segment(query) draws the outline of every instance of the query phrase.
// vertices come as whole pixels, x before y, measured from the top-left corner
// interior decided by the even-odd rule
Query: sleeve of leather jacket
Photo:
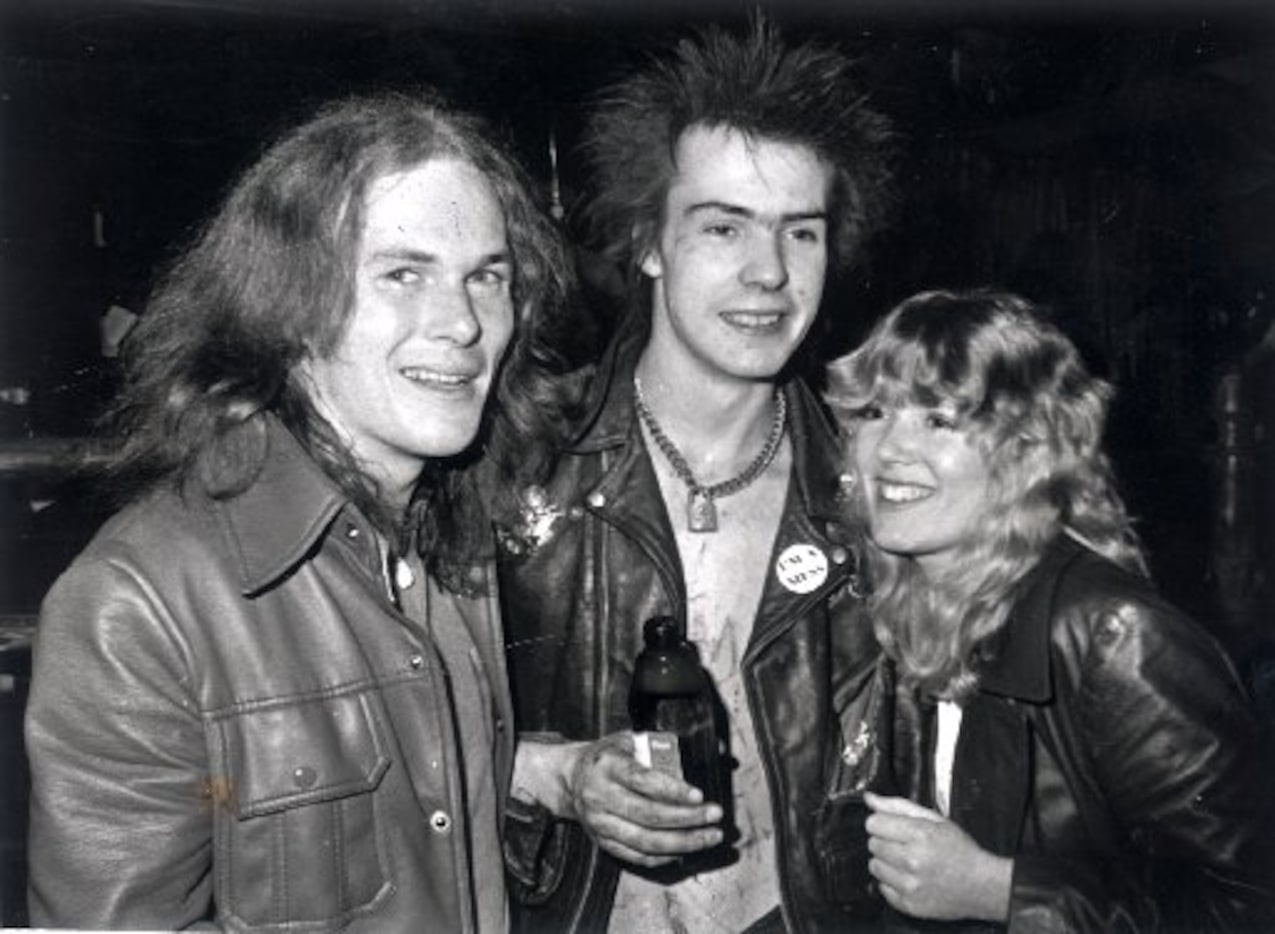
[[[32,776],[29,901],[32,924],[43,926],[176,929],[199,923],[210,914],[212,883],[212,809],[216,804],[215,788],[210,788],[201,718],[192,696],[189,660],[167,619],[162,600],[122,559],[98,556],[78,559],[45,599],[37,634],[32,685],[26,720],[26,738]]]
[[[570,826],[576,823],[556,818],[550,806],[551,799],[560,801],[566,789],[559,786],[559,767],[543,752],[564,748],[565,740],[558,734],[538,732],[519,734],[511,792],[507,802],[504,830],[504,855],[512,895],[519,903],[538,904],[553,895],[561,879]]]
[[[1216,644],[1196,624],[1156,598],[1092,600],[1064,630],[1089,635],[1078,653],[1072,725],[1096,788],[1090,798],[1106,805],[1102,820],[1118,838],[1114,846],[1129,856],[1118,865],[1027,854],[1016,857],[1011,902],[1010,931],[1269,931],[1275,866],[1271,858],[1272,824],[1263,738],[1238,678]]]

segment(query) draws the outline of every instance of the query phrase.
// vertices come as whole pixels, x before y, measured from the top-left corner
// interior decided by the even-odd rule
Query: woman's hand
[[[974,919],[1001,922],[1007,920],[1013,865],[1012,859],[996,856],[980,848],[961,828],[938,813],[902,798],[866,794],[864,799],[873,812],[866,821],[871,857],[869,868],[887,902],[896,909],[914,917],[943,920]]]

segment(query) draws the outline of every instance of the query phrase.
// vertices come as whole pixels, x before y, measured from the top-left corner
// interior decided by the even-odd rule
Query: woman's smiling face
[[[990,469],[973,433],[961,424],[953,406],[903,402],[898,404],[874,403],[856,413],[850,451],[852,466],[860,481],[872,538],[881,549],[897,555],[914,558],[931,577],[942,574],[960,548],[973,537],[991,496]]]

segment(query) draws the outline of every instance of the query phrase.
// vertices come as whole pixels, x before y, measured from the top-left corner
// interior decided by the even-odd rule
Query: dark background
[[[851,347],[864,326],[900,298],[924,287],[1006,284],[1049,304],[1098,369],[1119,385],[1110,446],[1163,588],[1219,633],[1268,701],[1275,482],[1271,467],[1275,282],[1275,2],[1034,3],[1029,0],[810,0],[760,4],[789,35],[835,41],[859,57],[865,84],[902,133],[901,200],[894,223],[863,268],[831,288],[808,355],[816,364]],[[620,3],[603,0],[388,0],[340,3],[233,0],[0,0],[0,449],[85,434],[112,385],[110,363],[99,354],[98,321],[112,303],[139,310],[153,275],[272,136],[336,94],[430,83],[491,117],[508,135],[547,194],[550,188],[549,139],[557,145],[561,197],[569,229],[581,181],[575,145],[589,92],[694,22],[745,20],[748,4],[698,0]],[[102,511],[91,489],[29,466],[0,471],[0,622],[29,626],[47,583],[90,534]],[[21,676],[0,702],[0,728],[11,736],[21,711]],[[1227,372],[1244,376],[1229,413],[1221,407],[1217,388]],[[13,769],[0,768],[0,798],[22,794]],[[0,890],[0,920],[13,920],[14,896]],[[0,843],[20,832],[0,825]]]
[[[1272,317],[1271,277],[1275,262],[1275,6],[1255,2],[1059,4],[872,0],[853,4],[809,1],[761,5],[789,34],[837,41],[860,58],[865,85],[903,133],[902,203],[867,267],[831,289],[811,356],[817,361],[849,348],[864,326],[897,299],[923,287],[986,283],[1007,284],[1054,305],[1067,328],[1123,390],[1111,436],[1127,491],[1170,586],[1189,602],[1206,597],[1213,500],[1209,469],[1219,426],[1212,401],[1218,376],[1253,353]],[[0,0],[0,386],[28,389],[26,406],[0,405],[0,437],[82,434],[111,385],[98,349],[98,320],[111,303],[139,310],[153,274],[269,139],[335,94],[432,83],[492,117],[510,135],[538,180],[548,188],[550,133],[557,143],[562,197],[569,214],[580,186],[575,143],[582,106],[598,85],[695,21],[742,21],[749,6],[721,0],[622,4],[595,0],[403,0],[269,3],[246,0]],[[7,586],[9,603],[38,600],[46,568]]]

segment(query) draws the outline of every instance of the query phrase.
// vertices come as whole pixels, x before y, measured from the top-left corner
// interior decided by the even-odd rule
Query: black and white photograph
[[[0,0],[0,929],[739,934],[842,932],[1261,932],[1275,926],[1275,333],[1275,3],[1236,0]]]

